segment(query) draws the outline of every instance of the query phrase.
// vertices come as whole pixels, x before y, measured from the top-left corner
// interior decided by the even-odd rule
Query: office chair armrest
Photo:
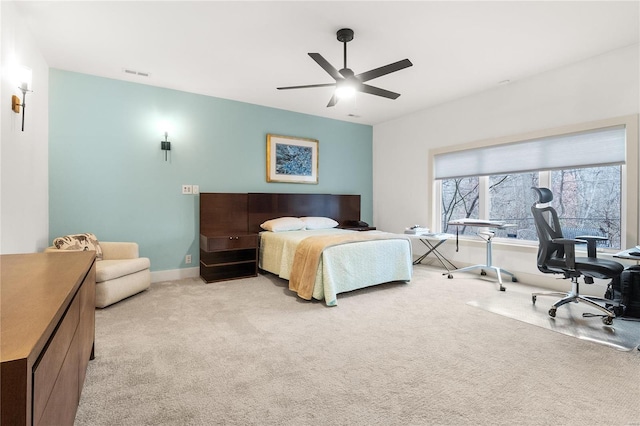
[[[607,237],[597,236],[578,236],[577,239],[586,240],[587,244],[587,248],[588,256],[589,257],[597,258],[596,250],[596,246],[598,241],[605,241],[609,239]]]
[[[574,246],[578,244],[584,244],[588,242],[586,240],[578,239],[557,238],[551,240],[552,243],[558,244],[562,244],[566,246]]]
[[[575,271],[575,244],[584,244],[588,242],[586,240],[572,239],[561,238],[551,239],[551,243],[559,244],[563,244],[565,251],[565,262],[568,268]]]

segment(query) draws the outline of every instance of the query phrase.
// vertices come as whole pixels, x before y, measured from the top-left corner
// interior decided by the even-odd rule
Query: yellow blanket
[[[312,298],[317,270],[322,252],[327,248],[335,245],[356,242],[371,240],[392,239],[404,238],[397,235],[385,233],[354,232],[350,234],[314,236],[303,239],[298,245],[295,252],[291,273],[289,280],[289,289],[297,293],[302,299],[309,300]]]

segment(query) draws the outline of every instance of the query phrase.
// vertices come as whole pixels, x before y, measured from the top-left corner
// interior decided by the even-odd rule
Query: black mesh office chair
[[[532,301],[535,305],[537,296],[544,295],[558,296],[563,297],[553,305],[548,312],[551,317],[555,317],[557,308],[569,302],[583,302],[599,310],[603,315],[583,314],[583,316],[602,316],[602,321],[608,325],[612,324],[615,313],[615,309],[607,307],[615,305],[613,301],[609,299],[579,295],[578,277],[583,276],[586,284],[593,284],[593,278],[606,279],[612,279],[610,284],[619,289],[614,283],[620,280],[620,275],[624,268],[620,263],[597,258],[596,251],[596,242],[608,238],[597,236],[579,236],[574,239],[564,239],[556,210],[551,207],[538,207],[537,204],[546,204],[553,200],[552,192],[547,188],[538,188],[531,188],[537,193],[538,199],[531,208],[536,226],[539,242],[537,261],[538,269],[544,273],[562,274],[572,282],[572,290],[568,292],[552,292],[532,293]],[[575,257],[575,245],[587,243],[587,257]]]

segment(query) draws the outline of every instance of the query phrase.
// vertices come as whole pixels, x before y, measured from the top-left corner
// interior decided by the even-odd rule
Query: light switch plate
[[[192,194],[197,195],[199,194],[199,185],[192,185]]]

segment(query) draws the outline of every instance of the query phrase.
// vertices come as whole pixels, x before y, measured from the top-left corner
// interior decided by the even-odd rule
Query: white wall
[[[2,78],[0,89],[1,138],[0,151],[0,254],[38,252],[48,245],[48,66],[30,34],[25,28],[25,24],[20,14],[16,12],[13,2],[0,1]],[[33,93],[27,95],[26,101],[25,130],[21,131],[21,115],[11,111],[10,97],[17,94],[22,100],[22,95],[12,78],[11,68],[17,64],[31,68],[33,72]]]
[[[399,119],[374,126],[373,168],[374,172],[374,223],[380,229],[397,232],[412,224],[428,224],[432,229],[439,218],[432,217],[432,189],[429,185],[429,177],[432,172],[428,159],[430,149],[525,133],[552,128],[638,113],[640,87],[639,46],[635,45],[607,53],[587,60],[445,104]],[[517,273],[519,280],[549,286],[549,282],[542,278],[535,265],[535,247],[520,247],[495,244],[494,249],[494,264]],[[481,263],[485,261],[484,243],[473,241],[462,243],[458,254],[454,250],[455,244],[449,243],[443,246],[444,250],[453,261],[462,265]],[[632,202],[637,207],[637,194],[629,194]]]

